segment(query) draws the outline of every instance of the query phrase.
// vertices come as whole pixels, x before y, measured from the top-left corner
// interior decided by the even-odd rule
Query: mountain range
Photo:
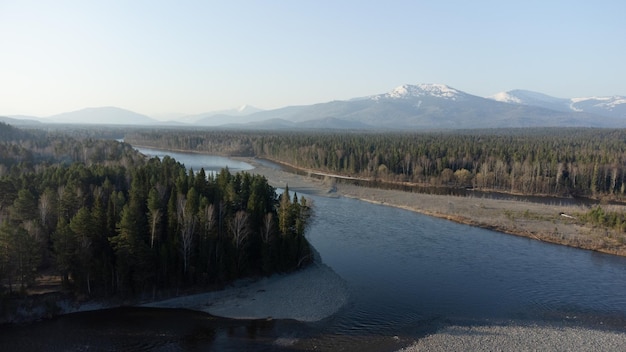
[[[44,119],[32,118],[28,119],[48,122],[108,124],[213,126],[258,129],[374,129],[399,130],[492,128],[529,127],[585,127],[626,128],[626,96],[575,98],[556,98],[541,93],[523,90],[515,90],[499,93],[486,98],[470,94],[443,84],[401,85],[386,93],[370,96],[310,105],[292,106],[270,110],[261,110],[247,105],[238,109],[210,112],[202,114],[181,116],[174,120],[164,122],[131,111],[113,107],[91,108],[55,115]]]
[[[575,98],[566,99],[553,97],[540,93],[524,90],[514,90],[500,93],[488,97],[494,100],[508,103],[542,107],[556,111],[573,112],[583,112],[621,119],[626,118],[626,97],[622,96]]]

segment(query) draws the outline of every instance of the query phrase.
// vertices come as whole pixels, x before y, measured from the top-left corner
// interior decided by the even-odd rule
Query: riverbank
[[[348,300],[348,290],[345,281],[330,268],[317,260],[306,268],[296,272],[287,274],[277,274],[266,278],[256,279],[241,279],[223,290],[173,298],[163,301],[146,303],[140,306],[158,308],[182,308],[205,312],[217,316],[238,319],[291,319],[307,322],[319,321],[336,313]]]
[[[348,301],[349,295],[346,282],[329,267],[321,262],[319,255],[316,255],[314,262],[306,268],[288,274],[275,274],[269,277],[242,279],[234,282],[223,289],[202,293],[179,296],[163,300],[144,303],[105,301],[88,301],[82,302],[72,295],[58,291],[37,295],[32,295],[16,301],[14,309],[3,311],[0,317],[0,324],[33,322],[66,314],[116,308],[121,306],[130,305],[143,307],[185,309],[199,311],[226,318],[241,319],[291,319],[306,322],[318,321],[333,315]]]
[[[321,196],[342,196],[356,198],[364,201],[396,207],[452,221],[546,242],[617,255],[626,256],[626,235],[612,230],[591,227],[578,221],[577,216],[590,210],[586,206],[561,203],[555,200],[551,204],[522,201],[476,197],[465,197],[446,195],[434,195],[363,187],[344,182],[334,183],[331,176],[323,179],[298,175],[273,168],[252,158],[238,158],[256,167],[249,172],[263,174],[272,186],[284,188],[288,184],[291,191]],[[609,211],[626,212],[626,206],[618,205],[607,205],[602,207]]]
[[[576,327],[563,327],[513,324],[514,325],[468,326],[448,326],[415,342],[412,346],[400,350],[400,352],[435,351],[591,351],[626,351],[626,335],[620,332],[587,329]]]

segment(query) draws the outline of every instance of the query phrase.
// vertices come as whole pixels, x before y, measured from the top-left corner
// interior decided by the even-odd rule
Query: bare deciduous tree
[[[187,273],[191,255],[191,251],[197,219],[194,214],[189,214],[186,210],[186,206],[187,200],[184,196],[179,194],[177,201],[177,209],[178,219],[180,226],[180,232],[182,245],[181,252],[182,250],[184,272]]]
[[[230,222],[230,230],[233,237],[233,244],[237,250],[241,249],[245,243],[250,233],[249,226],[248,222],[249,216],[246,211],[238,211]]]
[[[261,236],[263,243],[269,243],[272,239],[273,234],[274,218],[272,213],[267,213],[264,217],[263,219]]]
[[[247,240],[251,232],[249,226],[249,214],[243,210],[239,210],[235,215],[229,222],[229,228],[232,235],[232,239],[236,252],[237,259],[236,262],[237,270],[240,272],[245,265],[246,257],[244,248],[247,244]]]
[[[216,224],[215,207],[213,204],[209,204],[205,209],[205,230],[207,234],[211,232],[215,226]]]
[[[151,248],[154,248],[154,244],[156,236],[156,232],[158,224],[161,218],[161,209],[156,208],[158,209],[154,209],[150,210],[150,224],[151,228],[150,245]]]
[[[45,226],[51,213],[52,207],[52,195],[48,192],[43,192],[40,197],[39,199],[39,203],[38,205],[41,224]]]

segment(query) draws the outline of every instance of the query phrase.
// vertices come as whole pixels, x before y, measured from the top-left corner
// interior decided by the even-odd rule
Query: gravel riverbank
[[[528,326],[520,325],[505,325],[503,326],[452,326],[446,327],[418,341],[412,346],[399,350],[403,352],[429,351],[433,352],[442,351],[591,351],[626,351],[626,334],[618,332],[595,330],[573,327],[549,327],[532,325]]]
[[[332,315],[342,307],[348,299],[348,291],[345,281],[327,266],[318,261],[304,269],[290,274],[274,275],[270,277],[255,280],[247,279],[240,280],[223,290],[174,298],[162,301],[144,304],[143,307],[168,308],[183,308],[201,311],[218,316],[240,319],[293,319],[301,321],[318,321]]]

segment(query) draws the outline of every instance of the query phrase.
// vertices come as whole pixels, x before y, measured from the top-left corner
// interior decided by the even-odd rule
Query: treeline
[[[133,145],[159,148],[166,150],[175,150],[198,151],[206,152],[214,154],[230,156],[255,156],[255,151],[253,148],[256,140],[261,136],[267,135],[263,132],[216,130],[215,131],[209,130],[199,131],[196,129],[182,128],[155,128],[151,129],[138,127],[126,133],[124,137],[125,141]]]
[[[172,130],[134,132],[126,136],[127,141],[141,145],[239,155],[250,155],[272,159],[304,168],[390,183],[410,183],[424,185],[452,187],[466,187],[532,195],[602,197],[623,199],[626,188],[626,130],[567,128],[549,128],[545,129],[478,130],[418,133],[278,132],[248,132],[222,131],[183,133]]]
[[[75,162],[79,162],[89,165],[97,164],[108,165],[123,165],[129,167],[143,161],[143,157],[133,149],[131,145],[108,140],[89,137],[92,133],[81,134],[80,131],[71,131],[74,138],[57,130],[48,132],[41,130],[23,130],[0,122],[0,176],[5,176],[9,174],[15,176],[38,172],[51,165],[69,165]]]
[[[0,292],[27,288],[41,272],[62,274],[64,285],[77,292],[95,296],[132,296],[164,289],[221,284],[240,277],[293,270],[310,262],[312,257],[304,232],[311,210],[305,199],[290,195],[287,190],[280,198],[264,177],[243,173],[231,174],[227,168],[215,176],[186,169],[183,165],[168,157],[147,160],[128,145],[114,141],[23,137],[3,140],[0,147],[5,152],[4,171],[0,176]]]

